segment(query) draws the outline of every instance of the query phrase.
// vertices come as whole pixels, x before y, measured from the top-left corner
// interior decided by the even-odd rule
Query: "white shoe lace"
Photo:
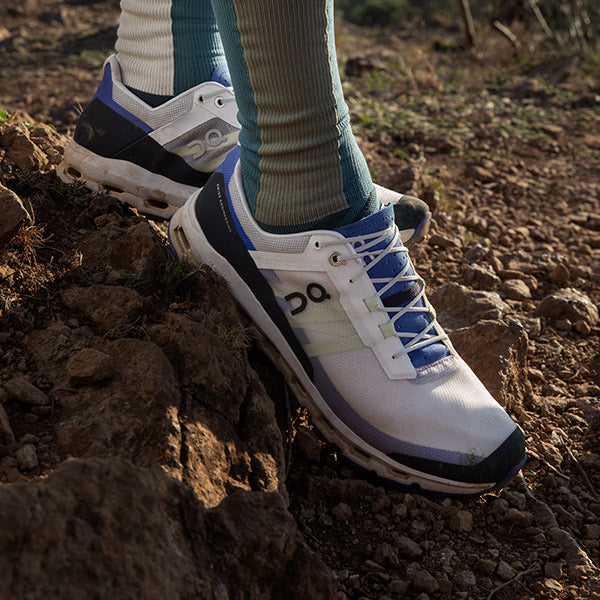
[[[387,328],[389,335],[410,340],[403,347],[403,352],[410,352],[437,342],[442,342],[448,338],[437,322],[435,311],[425,296],[424,281],[415,273],[409,274],[412,265],[408,255],[408,249],[400,243],[400,235],[397,227],[394,223],[375,237],[371,234],[348,237],[344,241],[354,246],[356,253],[351,254],[333,253],[330,257],[331,265],[344,264],[350,260],[359,260],[367,256],[371,257],[371,261],[360,268],[349,280],[351,284],[392,253],[401,252],[406,254],[406,264],[398,274],[389,278],[370,278],[374,284],[384,284],[373,298],[364,299],[370,310],[388,313],[396,313],[391,318]],[[396,284],[416,281],[421,284],[421,291],[403,307],[385,307],[381,300],[382,296]],[[406,314],[411,312],[426,313],[430,319],[430,323],[421,331],[417,333],[409,332],[398,332],[395,327],[396,321]],[[340,241],[320,241],[318,247],[325,247],[339,245]],[[391,240],[384,248],[373,249],[390,236]],[[402,352],[398,352],[391,356],[395,359]],[[422,298],[424,306],[417,306]]]

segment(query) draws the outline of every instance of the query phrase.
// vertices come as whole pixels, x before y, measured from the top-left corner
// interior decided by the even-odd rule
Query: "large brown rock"
[[[131,598],[197,600],[220,598],[273,599],[335,598],[335,578],[317,557],[308,549],[278,493],[238,492],[214,510],[206,512],[189,488],[160,471],[136,467],[122,458],[94,459],[65,462],[46,480],[0,486],[0,512],[3,516],[3,525],[0,529],[0,598],[58,599],[65,600],[87,598],[127,600]]]
[[[451,331],[450,338],[459,353],[471,367],[497,401],[509,410],[519,409],[523,404],[528,405],[533,401],[533,393],[527,374],[527,335],[521,326],[514,322],[493,321],[485,320],[471,326]]]
[[[29,219],[29,214],[23,206],[19,197],[9,189],[0,184],[0,215],[2,215],[0,222],[0,252],[9,243],[19,230]]]
[[[586,294],[574,288],[565,288],[548,295],[542,301],[538,309],[538,314],[542,316],[557,319],[569,319],[574,322],[582,320],[592,326],[596,325],[599,321],[599,315],[598,308]]]
[[[507,311],[508,307],[502,300],[497,292],[489,291],[476,291],[456,283],[448,283],[429,294],[430,299],[437,312],[439,321],[445,329],[456,329],[469,326],[481,320],[498,319]]]
[[[6,149],[8,159],[19,168],[40,171],[44,171],[48,165],[48,160],[45,154],[35,142],[31,139],[29,130],[24,123],[18,123],[5,126],[0,133],[0,145]]]
[[[144,305],[143,298],[135,290],[121,286],[96,285],[92,287],[74,287],[63,291],[61,295],[63,302],[72,310],[79,315],[91,321],[106,331],[117,331],[132,325],[140,316]]]

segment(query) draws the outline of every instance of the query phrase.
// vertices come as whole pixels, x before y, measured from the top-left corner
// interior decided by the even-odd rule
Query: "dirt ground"
[[[139,467],[159,470],[184,483],[207,508],[219,507],[236,489],[277,494],[284,499],[305,544],[333,573],[332,581],[313,594],[342,599],[451,598],[481,600],[600,598],[600,58],[597,52],[514,51],[507,41],[488,31],[475,55],[461,51],[459,30],[418,28],[386,32],[339,28],[337,41],[344,88],[358,140],[377,183],[424,198],[435,212],[432,232],[410,252],[441,320],[458,350],[526,432],[529,459],[522,473],[505,490],[475,499],[442,498],[403,491],[355,468],[317,435],[305,413],[294,406],[277,374],[253,344],[251,327],[240,318],[222,283],[209,272],[179,265],[167,253],[163,230],[104,197],[59,182],[52,172],[79,112],[94,92],[103,61],[113,48],[118,18],[118,2],[31,0],[0,8],[0,183],[17,193],[33,217],[0,256],[0,491],[51,476],[65,459],[123,456]],[[260,598],[250,583],[244,593],[243,573],[228,597]],[[156,389],[176,389],[178,417]],[[92,347],[96,354],[78,358],[92,370],[84,373],[69,358]],[[323,567],[312,559],[303,564],[305,579]],[[36,392],[14,391],[23,378]],[[18,143],[33,144],[40,153],[19,150]],[[131,400],[137,392],[148,403],[139,407]],[[1,597],[19,598],[12,586]],[[188,358],[190,340],[197,356]]]

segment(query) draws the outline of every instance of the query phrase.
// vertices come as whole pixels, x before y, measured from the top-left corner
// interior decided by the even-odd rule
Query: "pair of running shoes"
[[[264,231],[254,219],[245,198],[237,141],[239,130],[234,92],[217,70],[213,78],[153,109],[123,85],[115,56],[105,62],[103,78],[94,97],[81,114],[73,139],[68,144],[57,174],[64,181],[83,180],[91,190],[104,191],[154,218],[170,219],[169,238],[178,258],[209,265],[226,280],[230,291],[261,332],[265,348],[299,401],[310,410],[316,428],[352,462],[394,482],[445,494],[476,495],[501,487],[519,471],[526,459],[523,433],[454,350],[425,294],[423,281],[415,272],[405,245],[418,242],[426,233],[431,216],[425,202],[376,186],[382,209],[360,221],[336,229],[277,235]]]

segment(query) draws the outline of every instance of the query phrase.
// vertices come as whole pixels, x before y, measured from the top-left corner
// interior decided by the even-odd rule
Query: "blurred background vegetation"
[[[471,12],[481,31],[482,25],[491,28],[496,22],[510,30],[515,24],[525,31],[525,36],[536,35],[548,44],[567,50],[571,47],[598,46],[600,39],[600,0],[469,0]],[[341,18],[357,25],[378,26],[404,26],[409,21],[419,20],[427,24],[461,22],[461,0],[337,0],[336,7]]]

